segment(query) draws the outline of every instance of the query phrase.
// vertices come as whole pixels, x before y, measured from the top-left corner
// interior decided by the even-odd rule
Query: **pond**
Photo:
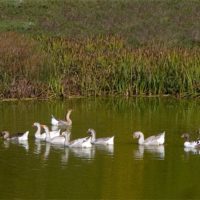
[[[62,100],[8,101],[0,101],[0,130],[8,130],[11,134],[19,132],[24,132],[29,131],[28,142],[11,142],[0,140],[0,178],[1,176],[0,189],[1,199],[26,198],[41,199],[163,199],[198,199],[200,195],[199,185],[200,181],[199,177],[200,171],[200,149],[188,149],[183,146],[185,139],[180,136],[189,131],[192,141],[199,137],[200,119],[200,101],[196,100],[184,100],[169,98],[147,98],[74,98]],[[31,125],[35,122],[39,122],[52,128],[50,124],[51,114],[64,119],[67,109],[74,109],[70,116],[73,122],[71,129],[71,140],[78,138],[88,136],[87,130],[90,128],[96,130],[97,137],[115,136],[114,145],[102,146],[92,146],[91,148],[79,149],[68,148],[61,145],[50,144],[40,140],[35,140],[34,135],[37,129]],[[143,131],[145,138],[165,131],[165,144],[160,146],[150,147],[139,146],[137,139],[133,140],[131,135],[136,131]]]

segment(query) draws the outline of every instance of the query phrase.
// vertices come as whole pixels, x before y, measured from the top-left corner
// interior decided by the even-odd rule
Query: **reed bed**
[[[66,97],[72,95],[127,95],[131,96],[136,95],[162,95],[171,94],[175,96],[185,97],[192,96],[199,97],[200,87],[200,51],[197,49],[193,50],[189,50],[183,47],[177,48],[170,48],[159,46],[132,48],[126,46],[124,38],[114,35],[106,36],[97,36],[80,39],[57,37],[53,37],[42,35],[33,35],[25,36],[21,34],[13,33],[8,32],[0,35],[0,54],[2,55],[0,61],[0,90],[2,98],[28,98],[32,97],[43,98]]]

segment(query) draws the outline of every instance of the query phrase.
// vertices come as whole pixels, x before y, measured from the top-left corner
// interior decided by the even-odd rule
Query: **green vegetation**
[[[200,90],[200,81],[199,20],[200,1],[172,1],[168,0],[160,1],[140,1],[118,0],[112,1],[48,0],[0,0],[1,12],[0,25],[0,98],[41,98],[64,97],[71,95],[156,95],[170,94],[185,97],[192,96],[198,97]]]
[[[95,0],[1,0],[0,3],[1,12],[0,19],[0,32],[11,31],[16,31],[22,33],[45,34],[45,35],[78,38],[83,38],[100,35],[106,36],[118,34],[124,38],[126,45],[139,46],[145,46],[155,44],[163,44],[170,47],[181,46],[194,47],[195,45],[199,45],[199,32],[200,2],[196,0],[189,1],[185,0],[147,0],[103,0],[99,1]]]

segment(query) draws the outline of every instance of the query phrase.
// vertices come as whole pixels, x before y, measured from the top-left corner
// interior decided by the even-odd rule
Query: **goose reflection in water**
[[[67,148],[66,146],[65,150],[65,154],[63,155],[62,156],[62,161],[63,163],[67,163],[68,162],[68,158],[71,156],[77,157],[78,158],[82,158],[86,160],[92,160],[90,159],[94,158],[95,154],[95,148],[93,145],[92,147],[86,148]]]
[[[46,144],[45,142],[45,150],[41,157],[43,161],[44,160],[47,160],[50,153],[50,151],[52,148],[58,150],[62,150],[63,146],[62,144],[52,144],[47,142]]]
[[[41,152],[41,148],[42,144],[41,141],[43,140],[39,139],[35,139],[35,145],[34,154],[40,154]]]
[[[27,140],[25,140],[21,141],[23,140],[20,141],[19,139],[18,143],[26,149],[27,152],[29,149],[29,144]]]
[[[44,153],[42,154],[42,158],[43,160],[47,160],[50,153],[50,151],[52,151],[57,150],[55,151],[59,150],[63,150],[63,144],[52,144],[47,142],[46,144],[45,142],[45,148],[46,146]]]
[[[105,153],[108,153],[109,155],[113,155],[114,151],[114,145],[96,145],[96,149]]]
[[[46,148],[44,154],[44,159],[47,159],[49,155],[50,151],[51,145],[50,143],[46,143]]]
[[[190,153],[199,155],[200,153],[200,148],[196,148],[184,147],[184,151],[187,153]]]
[[[165,149],[164,145],[154,146],[139,145],[138,148],[138,150],[134,150],[134,152],[133,152],[136,159],[141,160],[142,160],[145,152],[147,153],[151,153],[153,158],[159,160],[164,160],[165,156]]]
[[[69,155],[69,151],[70,149],[69,148],[65,148],[65,153],[66,154],[62,155],[61,159],[62,163],[67,163],[68,161]]]
[[[29,145],[28,141],[19,141],[21,140],[17,141],[8,141],[4,140],[3,143],[3,144],[5,148],[9,148],[11,143],[14,144],[18,144],[20,146],[24,147],[27,152],[29,149]]]
[[[10,142],[9,142],[5,140],[4,139],[3,144],[5,148],[9,148],[10,146]]]

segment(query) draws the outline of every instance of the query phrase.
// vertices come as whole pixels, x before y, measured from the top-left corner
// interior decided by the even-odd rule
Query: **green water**
[[[73,99],[61,101],[26,101],[0,102],[0,130],[7,129],[11,134],[21,132],[30,131],[28,141],[22,143],[14,142],[0,141],[0,161],[1,165],[0,170],[0,189],[1,199],[11,199],[15,198],[25,199],[29,198],[36,199],[40,198],[45,199],[166,199],[198,199],[200,195],[199,185],[200,181],[199,177],[200,171],[200,150],[188,149],[183,147],[184,139],[180,136],[186,132],[191,132],[191,139],[196,139],[199,135],[198,130],[200,126],[200,102],[192,100],[178,100],[166,98],[143,98],[113,99],[84,98],[80,99]],[[73,109],[71,116],[73,123],[71,130],[71,139],[88,136],[87,132],[88,128],[96,129],[97,137],[110,136],[115,135],[115,144],[112,146],[96,146],[86,149],[70,149],[66,148],[61,145],[52,145],[39,140],[34,140],[35,127],[31,127],[34,122],[39,122],[47,125],[51,128],[50,124],[51,114],[57,117],[64,118],[67,109]],[[132,133],[139,130],[142,131],[146,137],[165,131],[166,135],[165,145],[157,147],[145,147],[137,145],[137,140],[132,140]]]

